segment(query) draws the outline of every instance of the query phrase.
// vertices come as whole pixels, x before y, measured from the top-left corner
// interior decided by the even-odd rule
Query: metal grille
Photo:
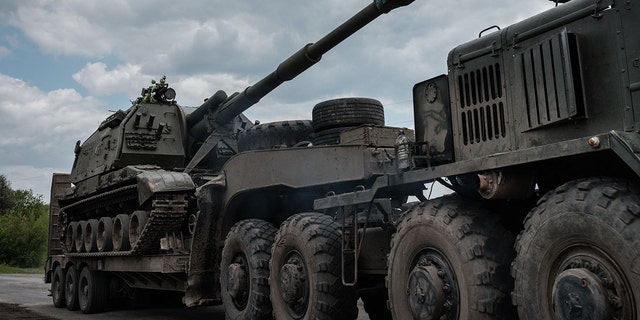
[[[525,131],[551,124],[573,117],[582,115],[584,108],[582,99],[578,60],[577,45],[575,35],[564,31],[551,37],[524,49],[516,58],[516,69],[523,84],[526,109],[526,122],[528,126]]]
[[[506,134],[505,107],[503,100],[503,95],[501,71],[500,64],[496,63],[462,74],[457,77],[460,102],[460,124],[462,131],[463,144],[466,145],[505,138]]]

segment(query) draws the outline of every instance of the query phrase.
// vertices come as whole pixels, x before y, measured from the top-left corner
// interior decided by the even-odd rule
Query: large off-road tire
[[[353,287],[343,286],[341,278],[341,235],[338,224],[329,216],[317,213],[305,213],[292,216],[283,222],[276,235],[270,267],[270,278],[271,296],[275,319],[316,319],[320,320],[337,319],[354,319],[357,315],[356,294]]]
[[[509,295],[513,286],[509,271],[509,266],[514,254],[512,247],[514,237],[500,225],[496,216],[482,209],[482,203],[469,201],[457,196],[444,197],[421,203],[408,211],[399,224],[397,231],[392,237],[390,253],[388,257],[388,279],[389,307],[394,319],[515,319],[515,311],[511,303]]]
[[[341,98],[321,102],[315,105],[312,112],[312,119],[314,132],[319,132],[328,129],[340,127],[358,126],[366,124],[373,125],[384,125],[384,110],[382,105],[378,100],[366,98]]]
[[[312,130],[311,120],[290,120],[288,121],[283,121],[259,124],[252,127],[242,132],[238,136],[238,149],[240,152],[254,150],[260,150],[291,147],[295,146],[306,141],[310,141],[310,137]]]
[[[65,302],[67,309],[71,311],[77,310],[79,309],[78,298],[78,272],[76,268],[72,265],[67,268],[65,276],[65,286],[64,290]]]
[[[271,249],[276,231],[275,227],[266,221],[255,219],[239,221],[231,229],[228,234],[223,248],[220,268],[221,272],[220,282],[222,299],[225,310],[226,319],[252,320],[267,319],[272,318],[272,311],[269,287],[269,262],[271,254]]]
[[[609,178],[589,178],[566,183],[545,195],[527,217],[524,228],[516,244],[517,256],[512,269],[515,280],[513,299],[521,319],[638,319],[640,315],[640,252],[638,245],[640,241],[640,186],[625,180]]]
[[[108,292],[108,288],[106,278],[103,272],[90,270],[88,267],[84,267],[81,272],[78,279],[78,302],[80,310],[85,314],[98,313],[104,310],[107,302]]]
[[[65,275],[64,270],[60,266],[56,266],[52,275],[51,284],[51,292],[53,303],[56,308],[62,308],[66,306],[65,297]]]

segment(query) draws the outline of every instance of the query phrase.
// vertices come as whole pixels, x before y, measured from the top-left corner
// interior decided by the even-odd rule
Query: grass
[[[2,264],[0,264],[0,274],[43,274],[44,272],[44,268],[23,268],[13,267]]]

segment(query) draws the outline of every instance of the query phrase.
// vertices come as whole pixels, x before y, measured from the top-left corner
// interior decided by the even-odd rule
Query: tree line
[[[43,266],[46,258],[47,243],[49,220],[49,205],[43,202],[41,195],[36,195],[30,190],[15,190],[11,188],[11,184],[4,175],[0,174],[0,264],[23,268]]]

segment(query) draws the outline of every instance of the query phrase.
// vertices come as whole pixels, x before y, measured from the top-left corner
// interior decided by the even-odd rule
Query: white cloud
[[[82,69],[73,75],[72,78],[86,88],[90,94],[101,96],[117,94],[121,93],[128,94],[132,93],[132,84],[141,84],[149,81],[150,77],[140,73],[141,68],[139,65],[127,64],[118,66],[112,70],[107,70],[107,65],[99,61],[95,63],[89,63]]]
[[[45,92],[21,80],[0,74],[0,137],[0,174],[4,174],[14,183],[16,188],[35,189],[42,192],[51,177],[43,180],[41,173],[51,171],[46,168],[65,168],[69,171],[74,158],[73,149],[76,140],[86,138],[96,128],[98,123],[108,115],[99,109],[103,104],[94,98],[83,97],[73,89],[61,89]]]

